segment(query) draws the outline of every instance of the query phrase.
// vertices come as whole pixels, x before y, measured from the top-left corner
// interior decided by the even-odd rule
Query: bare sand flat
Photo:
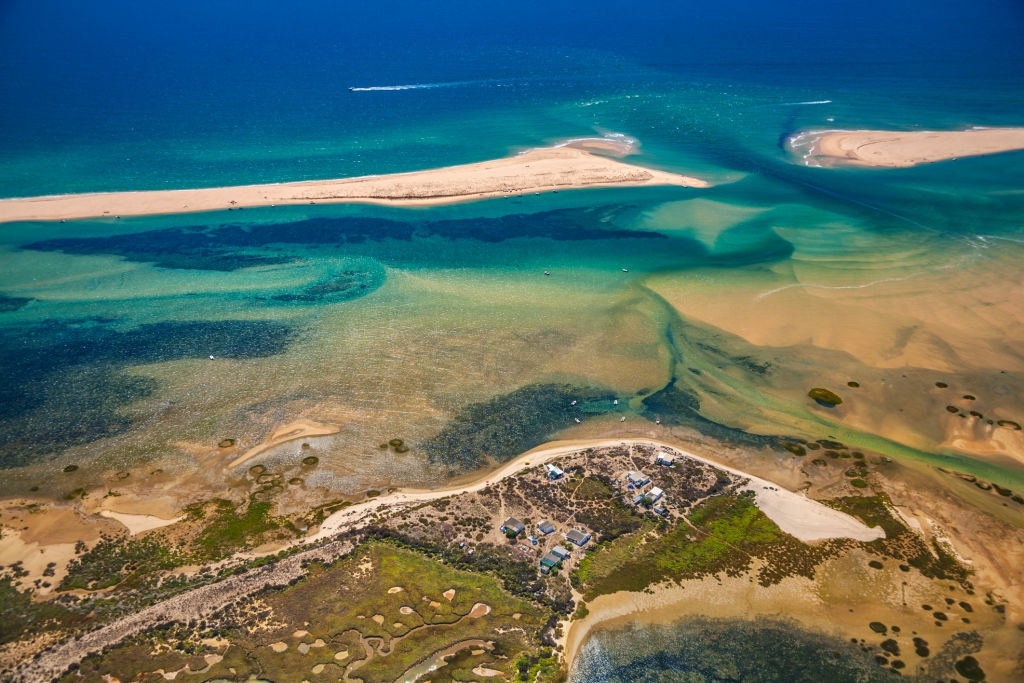
[[[709,187],[706,181],[673,173],[645,168],[591,153],[584,148],[615,152],[618,146],[590,141],[548,148],[535,149],[502,159],[415,172],[341,179],[195,189],[77,194],[0,200],[0,222],[169,214],[291,204],[326,203],[365,203],[401,206],[426,206],[537,192],[599,187],[665,185],[692,187]]]
[[[791,137],[787,142],[788,150],[801,157],[805,165],[826,167],[851,166],[889,168],[902,168],[963,157],[985,155],[1024,149],[1024,127],[1007,128],[980,128],[958,131],[930,131],[838,130],[801,132]]]
[[[167,519],[152,515],[144,514],[131,514],[118,512],[111,510],[102,510],[99,514],[105,517],[113,519],[124,525],[129,531],[129,535],[134,535],[173,524],[183,519],[183,516]]]

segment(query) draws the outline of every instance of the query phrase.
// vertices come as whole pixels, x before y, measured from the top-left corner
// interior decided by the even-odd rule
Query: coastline
[[[0,222],[69,220],[73,219],[189,213],[230,209],[318,203],[356,203],[411,207],[457,203],[497,197],[574,189],[625,186],[651,186],[710,187],[709,183],[700,179],[630,164],[587,151],[610,152],[617,148],[614,142],[579,141],[553,147],[533,149],[501,159],[413,172],[327,180],[174,190],[113,192],[0,199]]]
[[[956,131],[832,130],[799,132],[789,137],[784,145],[788,151],[801,159],[804,165],[825,168],[838,167],[905,168],[964,157],[987,155],[1024,149],[1024,127],[1006,127],[1002,128],[976,128]]]
[[[671,450],[675,453],[710,465],[749,481],[745,488],[754,492],[757,506],[784,531],[803,541],[812,541],[833,538],[850,538],[867,542],[885,536],[881,528],[869,528],[858,520],[803,495],[780,487],[771,482],[670,444],[656,440],[635,438],[552,442],[533,449],[515,458],[483,479],[461,486],[437,490],[400,489],[373,499],[344,508],[325,519],[317,533],[299,542],[306,543],[329,537],[347,528],[357,527],[379,512],[483,489],[491,483],[510,477],[529,467],[538,466],[564,455],[589,448],[601,448],[625,445],[642,445]]]

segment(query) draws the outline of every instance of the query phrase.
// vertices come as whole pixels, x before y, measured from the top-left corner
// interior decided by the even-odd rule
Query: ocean
[[[784,439],[831,438],[896,459],[940,465],[1024,491],[1022,261],[1024,250],[1024,153],[1015,152],[898,170],[808,168],[782,148],[787,136],[804,129],[953,129],[1024,124],[1024,9],[1017,0],[814,2],[483,3],[388,0],[373,3],[167,2],[0,2],[0,196],[200,187],[391,173],[479,161],[581,137],[635,140],[634,163],[707,178],[715,187],[586,190],[417,209],[317,205],[136,218],[0,224],[0,496],[125,483],[193,498],[223,485],[203,458],[224,437],[256,445],[275,427],[301,417],[339,425],[338,434],[309,440],[322,464],[282,505],[300,507],[389,486],[430,486],[561,435],[581,437],[662,424],[742,445],[766,446]],[[550,399],[575,393],[592,395],[571,421]],[[837,390],[845,403],[829,410],[806,398],[815,385]],[[436,437],[460,431],[484,435],[469,453]],[[378,444],[400,437],[412,447],[405,457],[383,457]],[[269,450],[268,463],[296,458],[298,443]]]

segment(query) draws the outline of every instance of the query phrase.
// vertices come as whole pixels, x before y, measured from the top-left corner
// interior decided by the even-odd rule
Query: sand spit
[[[340,510],[326,518],[317,533],[305,540],[309,542],[329,537],[346,529],[365,526],[374,515],[416,504],[463,493],[479,491],[494,482],[512,476],[529,467],[541,465],[555,458],[589,448],[600,448],[634,444],[669,449],[678,454],[704,462],[748,481],[747,488],[755,492],[757,504],[782,530],[803,541],[810,541],[831,538],[850,538],[862,541],[870,541],[885,535],[880,528],[870,528],[851,516],[832,509],[803,495],[780,487],[773,483],[664,443],[650,440],[635,440],[608,439],[604,440],[572,442],[555,442],[523,454],[489,475],[487,479],[455,488],[431,491],[401,490]]]
[[[234,468],[274,447],[278,446],[284,443],[302,438],[331,435],[336,433],[340,430],[337,426],[319,423],[308,419],[297,419],[274,430],[266,441],[248,450],[228,464],[228,468]]]
[[[786,142],[788,150],[802,158],[804,165],[824,167],[855,166],[864,167],[901,168],[971,156],[985,155],[1024,149],[1024,127],[1008,128],[976,128],[959,131],[924,131],[844,130],[808,131],[795,134]]]
[[[662,185],[709,187],[706,181],[673,173],[640,167],[591,153],[579,145],[534,149],[503,159],[414,172],[329,180],[178,190],[96,193],[8,199],[0,200],[0,222],[171,214],[290,204],[327,203],[366,203],[402,206],[421,206],[453,203],[529,193],[595,187]]]

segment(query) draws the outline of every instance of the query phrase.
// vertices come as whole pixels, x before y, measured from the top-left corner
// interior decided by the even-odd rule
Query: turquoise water
[[[555,438],[632,430],[672,429],[763,449],[790,438],[831,438],[893,457],[960,469],[1024,492],[1023,441],[1011,425],[1024,423],[1020,264],[1024,255],[1024,153],[1016,152],[900,170],[815,169],[788,157],[781,143],[797,130],[832,128],[929,129],[1024,124],[1024,10],[1016,0],[924,2],[720,2],[711,7],[664,2],[562,4],[385,1],[365,5],[304,1],[285,12],[278,3],[118,2],[81,6],[49,0],[0,3],[0,196],[194,187],[377,174],[478,161],[575,138],[623,135],[639,141],[630,162],[705,177],[715,187],[590,190],[423,209],[308,206],[146,218],[0,225],[0,463],[4,497],[93,487],[177,491],[183,502],[211,495],[233,481],[214,445],[229,436],[248,449],[281,424],[302,417],[339,426],[338,435],[310,440],[322,464],[283,504],[295,509],[385,486],[436,486],[470,466]],[[812,386],[830,386],[846,399],[830,410],[806,399]],[[381,458],[378,444],[398,436],[412,447],[402,458]],[[293,443],[266,453],[268,464],[300,457]],[[586,397],[570,411],[567,396]]]

